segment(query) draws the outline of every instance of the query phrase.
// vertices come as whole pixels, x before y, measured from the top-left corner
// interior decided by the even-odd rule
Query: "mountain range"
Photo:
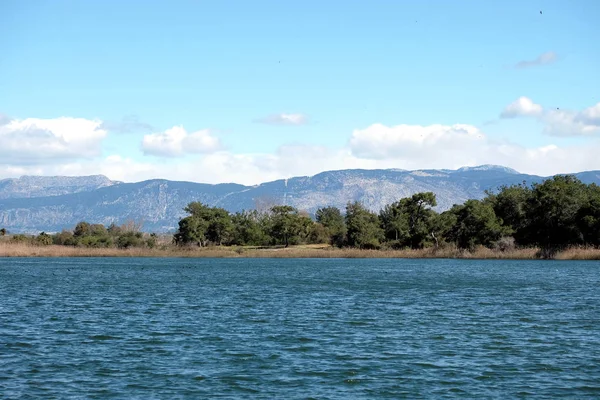
[[[219,184],[207,184],[156,179],[133,183],[113,181],[102,175],[75,177],[54,177],[28,176],[0,180],[0,226],[14,233],[53,232],[73,228],[78,221],[107,224],[121,224],[129,220],[144,224],[142,230],[150,232],[171,232],[176,229],[178,220],[185,215],[183,209],[189,202],[199,201],[212,206],[222,207],[232,212],[253,209],[265,210],[274,205],[286,204],[311,213],[324,206],[336,206],[343,210],[348,201],[360,201],[372,210],[378,211],[385,205],[418,192],[431,191],[436,194],[438,202],[437,210],[442,211],[467,200],[484,198],[486,190],[494,190],[504,185],[541,182],[548,177],[524,174],[502,166],[485,165],[476,167],[464,167],[457,170],[400,170],[396,169],[364,170],[357,169],[322,172],[316,175],[277,180],[252,186],[229,183]],[[573,174],[584,182],[600,184],[600,170]]]

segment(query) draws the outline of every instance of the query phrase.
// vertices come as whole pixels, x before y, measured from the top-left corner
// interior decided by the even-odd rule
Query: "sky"
[[[158,1],[0,0],[0,179],[28,175],[105,175],[112,179],[130,182],[156,178],[212,183],[231,182],[250,184],[340,169],[365,168],[431,169],[496,164],[539,176],[600,169],[600,4],[597,0],[491,1],[460,0],[284,1]]]

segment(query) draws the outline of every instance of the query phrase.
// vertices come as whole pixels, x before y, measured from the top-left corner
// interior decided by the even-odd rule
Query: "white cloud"
[[[599,169],[600,140],[581,145],[561,147],[551,145],[529,148],[506,142],[495,142],[484,135],[480,138],[466,134],[460,145],[446,147],[447,139],[456,135],[452,127],[446,127],[440,131],[447,132],[437,137],[432,135],[410,151],[396,146],[394,151],[375,150],[374,146],[386,147],[385,141],[374,141],[370,148],[379,158],[368,158],[364,155],[358,155],[350,148],[332,148],[304,145],[282,146],[273,154],[235,154],[223,151],[185,160],[152,162],[139,161],[117,155],[99,159],[44,166],[0,166],[0,177],[28,175],[82,175],[103,174],[114,180],[120,180],[128,182],[159,178],[210,183],[232,182],[251,185],[282,178],[316,174],[323,171],[356,168],[370,169],[381,168],[420,169],[444,168],[453,169],[484,164],[504,165],[525,173],[544,175]],[[380,128],[368,127],[359,131],[366,137]],[[429,128],[408,126],[408,131]],[[395,131],[399,127],[386,127]]]
[[[223,148],[219,138],[212,136],[210,130],[202,130],[189,133],[181,126],[175,126],[163,132],[145,135],[142,141],[142,149],[145,154],[169,157],[176,157],[188,154],[210,153],[218,151]]]
[[[450,126],[438,125],[423,126],[417,125],[401,125],[390,127],[379,124],[374,124],[365,129],[354,131],[349,143],[352,154],[360,158],[373,159],[397,158],[403,161],[417,157],[422,160],[440,158],[438,152],[444,152],[449,153],[459,150],[463,152],[480,145],[486,138],[475,126],[458,124]]]
[[[101,122],[81,119],[65,118],[53,120],[30,119],[21,121],[9,120],[0,126],[0,178],[24,175],[82,175],[103,174],[112,179],[129,182],[157,178],[213,183],[228,182],[251,184],[295,176],[311,175],[328,170],[359,168],[369,169],[382,168],[420,169],[441,168],[455,169],[459,167],[486,164],[499,164],[527,173],[543,175],[599,169],[600,140],[588,140],[585,144],[561,147],[551,144],[540,147],[527,148],[514,143],[494,141],[478,128],[471,125],[404,125],[390,126],[375,124],[353,131],[347,144],[338,148],[300,144],[280,146],[273,154],[236,154],[223,150],[219,141],[209,131],[187,132],[181,127],[174,127],[164,132],[144,136],[144,151],[149,154],[174,156],[196,153],[202,154],[177,160],[167,157],[150,161],[129,158],[117,153],[105,158],[96,157],[106,132],[98,128]],[[535,117],[545,122],[552,120],[552,127],[580,125],[581,129],[597,126],[600,104],[578,112],[552,110]],[[40,154],[40,148],[45,154],[44,159]]]
[[[504,109],[500,116],[502,118],[531,117],[535,118],[544,125],[543,133],[552,136],[589,136],[600,132],[600,103],[580,111],[562,110],[558,108],[554,109],[545,109],[540,105],[535,103],[530,99],[526,97],[520,97]]]
[[[557,61],[558,57],[555,52],[549,51],[551,52],[546,52],[540,55],[536,58],[532,60],[525,60],[518,62],[515,66],[515,68],[520,69],[551,64]]]
[[[576,120],[583,123],[587,125],[591,125],[600,126],[600,102],[595,105],[587,108],[577,115]]]
[[[485,164],[496,164],[513,168],[521,172],[542,175],[551,175],[556,173],[575,172],[600,168],[596,158],[600,151],[600,140],[588,143],[584,145],[559,147],[553,144],[530,148],[509,142],[492,140],[476,127],[468,125],[434,125],[428,126],[402,125],[390,127],[379,124],[374,124],[364,129],[354,131],[349,143],[350,152],[355,159],[351,161],[368,159],[372,161],[370,168],[395,168],[410,169],[435,168],[440,169],[445,168],[454,169],[463,166],[471,166]]]
[[[256,122],[272,125],[304,125],[308,123],[308,118],[306,115],[298,113],[282,113],[268,116],[257,120]]]
[[[50,119],[29,118],[21,120],[3,117],[0,126],[0,157],[4,163],[17,165],[28,164],[40,164],[75,159],[100,156],[102,140],[108,135],[106,131],[100,127],[101,121],[78,118],[71,118],[65,117]]]
[[[539,116],[543,113],[543,109],[541,105],[534,103],[530,98],[522,96],[507,106],[506,106],[500,116],[502,118],[513,118],[521,116]]]
[[[583,115],[583,113],[566,110],[560,110],[547,110],[542,117],[542,121],[544,124],[544,133],[548,135],[557,136],[589,136],[600,132],[600,121],[595,120],[587,115]]]

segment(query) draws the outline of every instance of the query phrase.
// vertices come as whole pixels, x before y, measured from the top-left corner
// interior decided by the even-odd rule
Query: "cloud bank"
[[[552,136],[590,136],[600,133],[600,103],[580,111],[562,110],[559,108],[544,108],[540,105],[535,103],[529,97],[521,97],[505,107],[499,118],[533,117],[544,125],[543,133]]]
[[[2,116],[0,126],[0,158],[3,164],[20,165],[43,164],[61,162],[75,159],[95,157],[101,154],[101,146],[103,139],[107,136],[107,131],[101,128],[102,121],[65,117],[50,119],[29,118],[20,120]]]
[[[1,118],[0,126],[0,178],[24,175],[78,175],[103,174],[112,179],[130,182],[156,178],[197,181],[209,183],[233,182],[252,185],[267,181],[295,176],[313,175],[326,170],[358,168],[448,169],[485,164],[497,164],[513,168],[521,172],[542,175],[599,169],[600,138],[591,135],[600,131],[600,103],[579,111],[548,109],[525,97],[521,97],[505,107],[500,118],[534,118],[542,123],[544,133],[551,135],[584,135],[589,138],[582,144],[558,146],[552,143],[536,147],[529,147],[508,141],[495,139],[476,126],[467,124],[440,125],[387,125],[376,123],[349,132],[347,142],[335,148],[308,144],[281,145],[273,153],[233,153],[225,148],[212,130],[187,131],[183,126],[175,126],[169,129],[140,137],[140,156],[130,157],[114,151],[102,153],[102,143],[108,134],[101,121],[73,118],[40,119],[32,118],[21,120]]]
[[[210,130],[202,130],[189,133],[181,126],[176,126],[163,132],[146,135],[143,138],[141,146],[144,154],[167,157],[178,157],[190,154],[198,154],[215,152],[223,148],[219,139],[211,134]]]

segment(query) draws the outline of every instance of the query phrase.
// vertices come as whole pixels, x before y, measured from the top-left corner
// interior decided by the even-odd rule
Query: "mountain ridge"
[[[85,177],[32,177],[0,180],[0,226],[12,232],[36,233],[42,231],[52,232],[71,228],[78,222],[84,220],[92,223],[121,224],[128,220],[144,221],[144,231],[168,232],[176,229],[178,220],[184,215],[183,209],[190,201],[200,201],[211,206],[223,207],[231,212],[252,209],[264,210],[275,204],[287,204],[313,214],[321,206],[335,206],[343,209],[348,201],[360,201],[376,212],[385,205],[418,192],[429,191],[436,193],[439,212],[471,198],[483,198],[486,190],[493,190],[504,185],[541,182],[549,177],[524,174],[502,166],[485,165],[454,170],[419,169],[415,170],[381,169],[354,169],[326,171],[310,176],[302,176],[280,179],[251,186],[232,183],[211,184],[157,179],[129,183],[111,180],[101,175]],[[586,171],[574,174],[587,183],[600,183],[600,171]],[[46,182],[51,190],[44,191],[40,182]],[[27,192],[26,183],[34,182],[31,192]],[[11,180],[11,185],[2,184]]]
[[[75,176],[44,176],[24,175],[18,178],[10,178],[0,179],[0,199],[11,198],[19,198],[42,197],[73,193],[77,192],[86,191],[122,183],[118,181],[113,181],[103,175]]]

